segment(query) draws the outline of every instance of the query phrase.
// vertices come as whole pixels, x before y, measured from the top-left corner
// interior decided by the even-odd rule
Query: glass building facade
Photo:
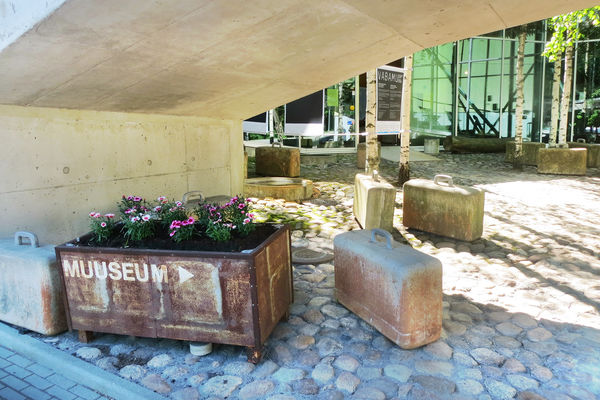
[[[414,54],[411,111],[411,130],[413,139],[423,136],[469,135],[476,136],[515,137],[516,64],[518,44],[516,29],[499,31],[423,50]],[[552,98],[553,65],[542,54],[546,42],[550,37],[544,20],[531,25],[526,41],[524,65],[524,101],[523,140],[546,141],[550,130],[550,113]],[[592,135],[595,130],[594,123],[600,126],[600,111],[592,118],[596,105],[600,110],[600,93],[594,93],[595,89],[600,87],[600,49],[597,32],[591,31],[576,45],[573,81],[573,95],[569,117],[569,132],[573,139]]]

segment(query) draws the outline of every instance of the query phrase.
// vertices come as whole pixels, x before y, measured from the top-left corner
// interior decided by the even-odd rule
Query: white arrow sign
[[[178,267],[180,283],[181,284],[194,277],[194,275],[182,267],[180,266]]]

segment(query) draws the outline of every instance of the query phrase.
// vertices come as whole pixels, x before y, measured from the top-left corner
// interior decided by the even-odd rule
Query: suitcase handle
[[[191,199],[196,200],[200,203],[202,201],[204,197],[200,191],[192,191],[188,192],[183,195],[182,202],[184,205],[188,203]]]
[[[34,233],[23,231],[19,231],[15,233],[14,238],[14,244],[17,246],[23,245],[23,239],[28,239],[31,246],[35,248],[39,247],[39,242],[37,237]]]
[[[446,183],[447,185],[448,186],[453,187],[453,181],[452,177],[448,175],[439,174],[434,176],[434,181],[433,179],[434,184],[441,185],[441,183]]]
[[[382,237],[386,238],[386,245],[388,249],[393,249],[392,244],[393,240],[392,235],[388,232],[382,229],[378,228],[375,228],[371,230],[371,238],[370,242],[376,242],[376,235],[384,236]]]
[[[586,143],[586,140],[583,138],[579,138],[578,140],[577,138],[577,143]]]
[[[282,142],[274,142],[271,144],[273,148],[274,147],[277,145],[281,148],[283,147],[283,146]]]

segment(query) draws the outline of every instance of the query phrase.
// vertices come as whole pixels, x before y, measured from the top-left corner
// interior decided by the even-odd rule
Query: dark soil
[[[94,241],[92,236],[82,238],[76,245],[80,246],[93,247],[128,248],[161,249],[166,250],[200,251],[223,252],[239,252],[243,250],[250,250],[256,248],[278,229],[274,224],[255,224],[256,229],[246,236],[233,236],[231,240],[223,242],[219,242],[205,236],[197,236],[190,240],[184,241],[178,243],[174,241],[165,233],[151,239],[128,243],[125,237],[117,230],[114,237],[109,240],[105,243],[99,244]]]

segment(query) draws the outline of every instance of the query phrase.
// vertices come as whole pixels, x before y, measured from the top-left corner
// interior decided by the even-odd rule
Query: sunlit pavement
[[[486,191],[483,238],[470,244],[402,227],[402,190],[397,191],[394,238],[442,260],[444,271],[444,327],[441,340],[416,350],[401,350],[334,300],[334,264],[294,265],[295,300],[289,321],[280,323],[267,341],[263,361],[257,366],[247,363],[243,347],[217,345],[211,354],[201,358],[189,354],[187,342],[105,335],[86,345],[78,342],[75,333],[62,334],[49,345],[174,399],[225,398],[293,399],[300,398],[338,399],[347,398],[374,399],[399,398],[426,399],[446,398],[503,399],[596,399],[600,394],[600,170],[590,168],[586,177],[538,175],[532,166],[519,173],[503,161],[503,155],[460,155],[440,154],[437,161],[411,162],[411,176],[431,179],[438,173],[453,175],[455,184],[478,186]],[[352,216],[353,178],[357,172],[354,155],[343,155],[327,165],[302,165],[302,177],[314,180],[319,196],[301,203],[269,199],[256,201],[258,219],[289,223],[292,227],[292,245],[330,253],[334,235],[358,227]],[[379,172],[394,183],[398,164],[383,160]]]

